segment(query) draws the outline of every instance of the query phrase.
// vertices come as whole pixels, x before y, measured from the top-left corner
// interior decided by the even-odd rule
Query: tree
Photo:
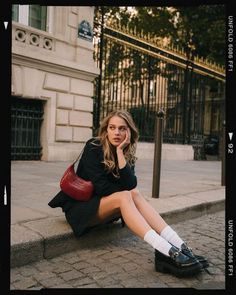
[[[161,7],[148,7],[144,6],[140,7],[130,7],[108,6],[103,7],[104,19],[105,23],[109,24],[118,23],[125,26],[129,25],[130,28],[136,28],[137,32],[141,31],[145,34],[149,33],[151,37],[166,38],[175,46],[179,46],[179,48],[183,48],[190,58],[197,55],[200,57],[206,58],[214,62],[224,65],[225,61],[225,5],[201,5],[199,6]],[[95,20],[98,21],[101,13],[101,7],[96,7],[95,14]]]
[[[199,56],[220,64],[224,66],[225,60],[225,7],[222,5],[203,5],[205,6],[191,7],[176,7],[176,12],[178,21],[175,23],[176,30],[173,36],[173,43],[178,44],[185,49],[187,53],[190,49],[193,55],[199,55]],[[174,39],[175,33],[178,38]]]

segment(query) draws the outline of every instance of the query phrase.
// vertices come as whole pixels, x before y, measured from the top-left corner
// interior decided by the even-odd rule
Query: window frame
[[[40,28],[37,28],[30,25],[28,24],[30,23],[29,16],[30,5],[26,4],[23,5],[17,4],[18,6],[18,20],[12,20],[27,26],[43,31],[47,32],[52,33],[53,27],[53,7],[51,6],[46,6],[46,20],[45,27],[44,29]]]

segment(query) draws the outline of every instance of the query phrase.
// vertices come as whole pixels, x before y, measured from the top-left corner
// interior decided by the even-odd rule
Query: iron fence
[[[41,152],[42,148],[40,142],[40,133],[41,125],[43,118],[43,105],[42,101],[37,100],[21,99],[23,98],[12,97],[11,104],[11,160],[40,160],[41,156]]]
[[[94,105],[94,131],[95,135],[101,119],[114,109],[126,109],[131,113],[140,132],[140,140],[152,142],[154,138],[154,129],[155,117],[159,109],[163,109],[165,113],[163,136],[163,142],[170,143],[192,144],[213,136],[219,136],[221,124],[225,116],[225,76],[224,69],[208,63],[200,59],[189,60],[184,52],[158,46],[155,41],[144,36],[137,35],[126,28],[116,28],[97,26],[95,33],[95,59],[100,69],[100,75],[95,82]]]

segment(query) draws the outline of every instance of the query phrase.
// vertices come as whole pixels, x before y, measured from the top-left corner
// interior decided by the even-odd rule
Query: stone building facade
[[[93,57],[94,48],[92,34],[93,28],[94,6],[47,6],[42,8],[38,5],[13,5],[12,36],[12,98],[43,101],[43,118],[40,130],[40,141],[42,148],[41,160],[50,161],[66,161],[74,159],[82,149],[84,142],[92,136],[93,116],[93,82],[99,71],[95,64]]]

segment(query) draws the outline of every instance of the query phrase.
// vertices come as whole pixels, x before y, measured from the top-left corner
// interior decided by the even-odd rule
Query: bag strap
[[[74,166],[76,162],[80,159],[82,154],[83,154],[85,147],[84,147],[78,156],[73,162],[73,164]]]

